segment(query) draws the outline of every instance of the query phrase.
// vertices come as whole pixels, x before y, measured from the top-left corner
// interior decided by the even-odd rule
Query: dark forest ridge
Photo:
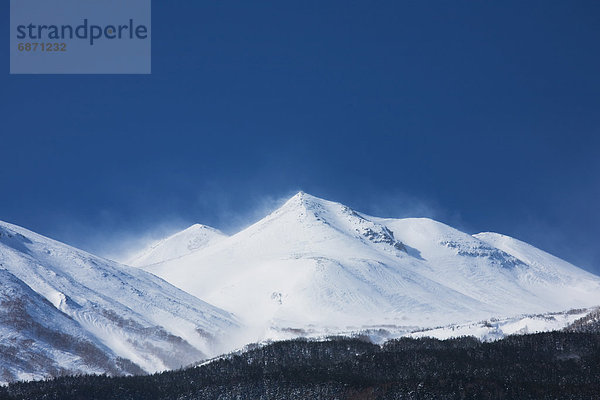
[[[496,342],[487,343],[471,338],[461,338],[442,341],[434,339],[397,339],[380,346],[359,339],[333,338],[327,341],[295,340],[275,343],[218,359],[198,367],[146,376],[111,378],[104,376],[65,377],[43,382],[19,383],[0,389],[0,398],[8,400],[67,399],[105,400],[238,399],[395,399],[399,398],[418,399],[554,399],[559,398],[582,399],[596,399],[600,390],[600,333],[550,332],[532,335],[512,336]]]

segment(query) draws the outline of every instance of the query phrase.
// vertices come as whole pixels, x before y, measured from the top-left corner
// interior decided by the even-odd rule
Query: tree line
[[[95,400],[114,400],[277,399],[457,399],[600,399],[600,333],[562,331],[508,337],[497,342],[483,342],[467,337],[447,340],[402,338],[390,341],[380,346],[358,338],[333,338],[323,341],[301,339],[277,342],[264,346],[253,346],[243,353],[229,355],[195,367],[151,375],[126,377],[92,376],[68,376],[40,382],[15,383],[0,389],[1,400]]]

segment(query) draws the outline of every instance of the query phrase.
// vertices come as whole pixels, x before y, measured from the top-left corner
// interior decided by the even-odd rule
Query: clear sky
[[[262,216],[282,198],[300,189],[381,216],[430,216],[472,233],[490,230],[512,235],[600,274],[600,1],[184,1],[153,1],[153,73],[149,76],[9,76],[8,36],[0,56],[5,71],[0,76],[0,218],[86,249],[109,255],[121,250],[130,238],[150,231],[175,229],[198,221],[230,232]],[[9,8],[7,1],[2,4],[1,31],[8,32]]]

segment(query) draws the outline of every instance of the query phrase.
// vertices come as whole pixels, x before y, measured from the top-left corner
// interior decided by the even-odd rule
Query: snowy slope
[[[137,373],[142,372],[132,364],[118,358],[115,354],[82,328],[77,322],[58,310],[50,303],[5,269],[0,269],[0,385],[17,380],[40,379],[49,376],[80,373],[106,373],[114,374]]]
[[[218,230],[208,226],[199,224],[195,224],[190,227],[167,238],[161,240],[142,251],[128,260],[125,264],[137,267],[145,266],[174,259],[186,255],[215,243],[216,243],[228,236]]]
[[[76,336],[94,343],[95,347],[105,349],[107,358],[121,357],[129,360],[148,372],[174,368],[217,354],[230,346],[229,335],[239,326],[232,315],[208,304],[139,269],[125,266],[97,257],[8,223],[0,222],[0,268],[4,269],[2,285],[10,284],[15,287],[41,309],[50,311],[31,314],[32,322],[44,325],[38,318],[47,315],[62,315],[52,319],[72,321],[64,326]],[[81,369],[82,372],[99,366],[89,365]],[[55,351],[51,342],[46,350],[51,353]],[[114,367],[103,369],[108,373],[115,373]],[[0,345],[11,345],[3,337]],[[62,331],[60,326],[54,330]],[[39,297],[30,295],[35,292]],[[44,346],[37,341],[37,346]]]
[[[308,331],[333,333],[363,326],[430,327],[502,316],[553,311],[600,304],[600,279],[573,266],[564,267],[545,274],[531,265],[526,257],[519,258],[482,240],[430,219],[385,219],[362,215],[341,204],[320,199],[300,192],[279,209],[247,229],[208,247],[177,259],[151,265],[147,269],[177,286],[218,306],[233,312],[255,329],[252,339],[283,337]]]
[[[531,246],[510,238],[514,242],[529,246],[521,253],[510,251],[487,240],[482,240],[481,234],[472,236],[438,222],[426,218],[388,219],[373,218],[389,227],[397,238],[418,251],[420,256],[435,267],[433,272],[445,284],[486,303],[494,303],[507,311],[501,314],[507,316],[519,313],[537,313],[551,311],[560,311],[570,308],[594,306],[600,302],[600,295],[598,283],[600,278]],[[539,258],[537,254],[545,254],[545,259]],[[513,309],[514,314],[508,314]]]
[[[549,302],[558,295],[561,303],[569,302],[574,306],[580,304],[591,305],[588,297],[589,293],[597,289],[593,275],[559,258],[512,237],[496,233],[487,232],[474,235],[478,239],[507,253],[523,261],[529,268],[521,276],[522,281],[526,281],[538,297],[547,298]],[[557,294],[548,289],[557,287],[562,288]]]

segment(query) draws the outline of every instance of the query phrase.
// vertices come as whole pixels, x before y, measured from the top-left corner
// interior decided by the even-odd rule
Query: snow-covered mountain
[[[255,328],[248,340],[292,336],[304,332],[331,333],[367,327],[394,327],[405,330],[532,313],[541,313],[600,304],[600,278],[516,240],[499,241],[494,234],[470,235],[433,220],[424,218],[394,219],[370,217],[359,213],[341,204],[320,199],[301,192],[289,199],[282,207],[245,230],[185,256],[143,267],[186,291],[241,317],[247,325]]]
[[[100,258],[11,224],[0,222],[0,319],[2,381],[25,377],[53,376],[65,372],[93,372],[113,374],[144,371],[151,372],[179,367],[222,352],[232,345],[229,340],[238,327],[238,321],[229,313],[210,305],[145,271]]]
[[[248,343],[270,339],[333,334],[367,334],[378,341],[405,335],[446,337],[468,334],[491,340],[506,334],[563,328],[590,313],[585,308],[600,305],[600,278],[521,241],[494,233],[471,235],[427,218],[392,219],[367,216],[342,205],[300,192],[271,214],[231,237],[211,228],[198,224],[159,242],[138,254],[131,263],[141,268],[130,267],[95,256],[11,224],[0,222],[0,383],[72,373],[126,374],[171,369],[232,350]]]
[[[149,265],[169,260],[175,259],[201,249],[218,242],[228,236],[216,229],[205,225],[195,224],[186,229],[160,241],[143,250],[126,261],[126,264],[137,267]]]

